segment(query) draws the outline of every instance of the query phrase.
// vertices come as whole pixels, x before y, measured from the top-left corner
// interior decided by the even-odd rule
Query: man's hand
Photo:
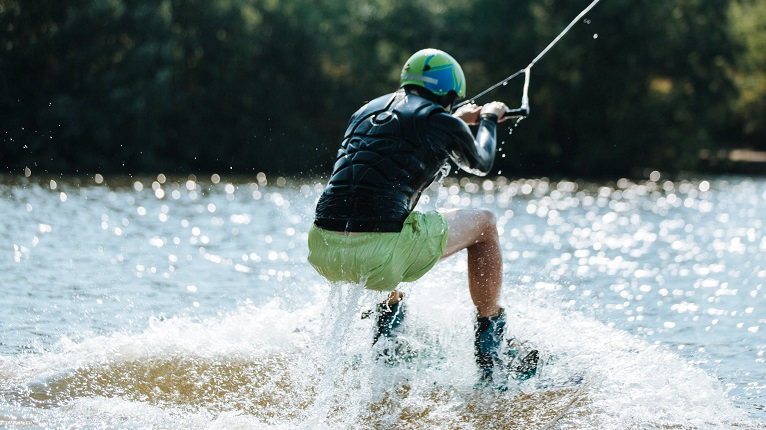
[[[477,125],[479,121],[480,114],[482,107],[475,104],[473,102],[460,106],[452,115],[459,118],[465,122],[469,125]]]
[[[503,118],[505,112],[510,109],[503,103],[498,101],[493,101],[482,106],[480,113],[481,115],[486,114],[493,114],[497,116],[498,122],[502,122],[510,118]]]
[[[479,122],[480,116],[484,114],[495,114],[498,118],[498,122],[502,122],[510,118],[503,118],[505,112],[510,109],[503,103],[498,101],[494,101],[481,106],[471,103],[466,104],[457,109],[453,114],[453,116],[460,118],[469,125],[477,125]]]

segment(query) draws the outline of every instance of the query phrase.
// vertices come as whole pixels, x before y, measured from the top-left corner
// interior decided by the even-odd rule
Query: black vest
[[[423,190],[436,178],[451,156],[456,159],[465,158],[463,148],[470,147],[475,152],[475,142],[466,124],[449,114],[438,104],[401,90],[395,93],[377,98],[361,108],[351,118],[329,182],[317,204],[315,223],[318,227],[334,231],[379,232],[396,232],[401,230],[404,221],[414,208]],[[494,156],[494,127],[492,133],[492,155]]]

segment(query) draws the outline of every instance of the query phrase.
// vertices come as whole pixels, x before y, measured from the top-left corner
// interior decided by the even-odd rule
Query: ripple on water
[[[260,362],[241,350],[213,358],[178,348],[166,356],[162,347],[136,359],[107,358],[109,354],[127,352],[118,339],[124,332],[131,354],[155,334],[178,346],[169,333],[183,340],[193,334],[203,340],[251,339],[237,312],[276,315],[261,305],[278,296],[289,320],[306,316],[293,314],[314,300],[323,283],[305,262],[306,233],[322,184],[316,181],[292,181],[259,174],[252,178],[169,176],[120,180],[99,175],[90,179],[47,178],[0,185],[0,209],[5,217],[0,229],[10,257],[0,262],[0,283],[17,286],[0,298],[4,311],[0,349],[12,361],[3,363],[15,371],[35,365],[26,355],[65,362],[51,367],[65,372],[48,376],[42,367],[17,381],[13,393],[29,401],[62,403],[73,399],[82,412],[95,405],[85,403],[101,397],[157,407],[166,412],[186,409],[194,395],[209,399],[206,405],[220,417],[231,411],[242,411],[261,424],[293,422],[313,401],[317,369],[293,363],[301,358],[286,354],[280,359],[288,374],[309,388],[259,416],[252,399],[258,384],[283,391],[282,377],[258,379]],[[724,406],[714,380],[718,377],[736,406],[763,418],[765,326],[766,237],[763,233],[766,186],[765,181],[734,178],[670,181],[653,172],[649,180],[620,179],[613,184],[537,179],[451,179],[428,190],[421,208],[490,206],[496,213],[505,263],[506,298],[517,310],[514,329],[552,349],[574,354],[597,369],[592,357],[610,357],[599,372],[606,378],[591,394],[596,407],[616,412],[616,423],[645,423],[646,416],[620,399],[617,375],[645,391],[646,398],[631,390],[631,400],[647,402],[653,396],[684,397],[685,413],[653,403],[659,426],[674,424],[673,412],[683,416],[700,412],[705,399]],[[411,386],[375,408],[376,419],[393,419],[381,411],[388,406],[404,407],[411,421],[424,423],[441,416],[454,423],[478,410],[456,412],[469,395],[459,390],[430,393],[425,387]],[[455,257],[450,264],[438,265],[433,275],[439,282],[424,280],[412,289],[413,300],[421,290],[425,300],[444,294],[460,305],[444,304],[438,311],[424,306],[419,314],[438,320],[447,315],[459,322],[471,317],[465,303],[465,261]],[[60,347],[65,338],[103,358],[71,359],[65,353],[48,351]],[[178,331],[146,327],[152,317],[188,322],[198,328]],[[647,371],[675,380],[676,388],[646,386]],[[440,335],[458,344],[464,340],[470,345],[470,330],[452,327],[456,333]],[[47,391],[37,392],[33,379],[42,376],[45,383],[56,385],[52,401]],[[238,389],[226,384],[237,378],[253,378],[251,386]],[[463,363],[472,359],[461,350],[448,350]],[[152,392],[165,378],[167,393]],[[211,331],[216,322],[229,327],[221,332]],[[697,402],[693,388],[706,387]],[[247,349],[247,341],[231,341]],[[679,373],[672,376],[662,365]],[[173,411],[171,420],[184,415]]]

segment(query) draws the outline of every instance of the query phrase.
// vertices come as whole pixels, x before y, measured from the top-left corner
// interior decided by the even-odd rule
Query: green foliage
[[[745,49],[744,53],[738,57],[732,72],[741,94],[736,107],[737,112],[744,122],[744,137],[751,146],[766,151],[766,48],[766,2],[755,0],[732,1],[730,18],[732,23],[732,30],[736,37],[743,42]]]
[[[164,0],[160,2],[139,2],[90,0],[64,6],[60,1],[37,2],[37,10],[15,3],[3,8],[1,27],[18,29],[4,42],[10,54],[0,66],[0,80],[10,92],[2,101],[7,159],[2,161],[12,169],[24,164],[50,171],[121,171],[125,172],[207,170],[288,170],[301,165],[304,144],[312,135],[307,127],[296,127],[296,119],[309,118],[316,109],[315,98],[324,84],[312,39],[299,20],[275,9],[273,2],[247,1],[212,2],[189,0]]]
[[[542,0],[479,0],[467,3],[454,0],[361,0],[353,3],[334,0],[70,0],[0,0],[0,131],[3,141],[0,164],[6,171],[19,172],[25,167],[55,173],[101,171],[122,173],[212,171],[326,174],[350,114],[367,100],[396,88],[401,64],[413,52],[426,46],[444,49],[460,61],[466,73],[470,96],[525,66],[590,2]],[[699,168],[699,151],[715,151],[742,140],[765,142],[766,83],[763,46],[766,7],[757,0],[680,0],[672,3],[644,0],[608,0],[600,3],[532,69],[532,116],[515,128],[512,136],[501,135],[504,158],[498,158],[497,169],[508,175],[634,175],[646,168],[671,170]],[[479,101],[502,100],[514,107],[520,101],[520,78]]]

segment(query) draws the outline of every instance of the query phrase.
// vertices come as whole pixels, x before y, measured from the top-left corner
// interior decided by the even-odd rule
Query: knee
[[[477,218],[477,224],[479,224],[484,234],[497,235],[497,222],[495,214],[491,211],[486,209],[480,209]]]

